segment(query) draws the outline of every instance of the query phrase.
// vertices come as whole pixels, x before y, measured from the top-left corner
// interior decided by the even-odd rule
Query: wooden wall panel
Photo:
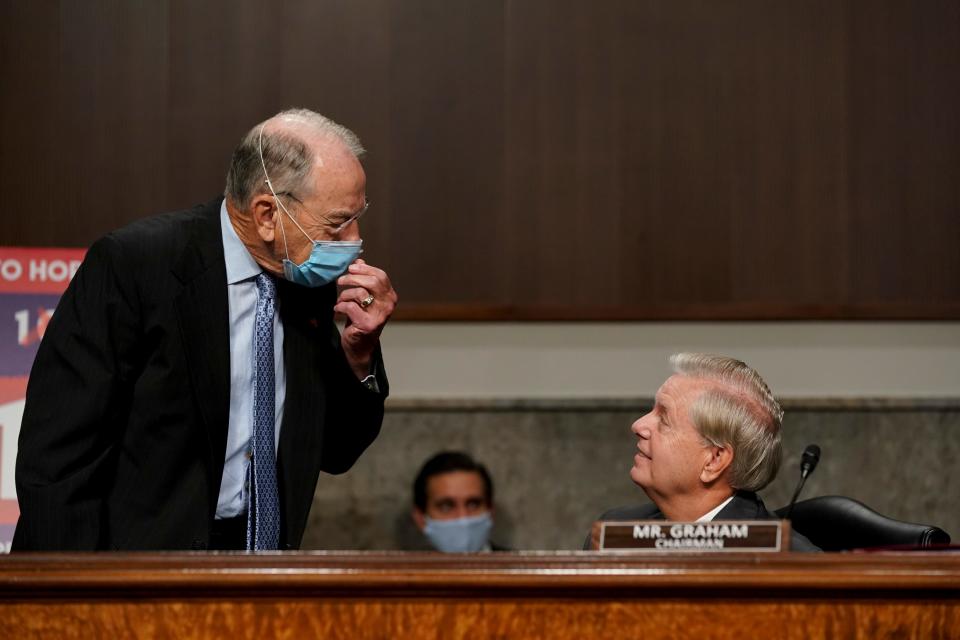
[[[934,305],[956,299],[960,284],[960,83],[949,79],[960,77],[960,3],[935,0],[918,5],[907,3],[879,3],[862,19],[852,16],[849,43],[851,75],[849,87],[853,125],[849,127],[850,149],[850,285],[861,301],[918,305]]]
[[[960,318],[960,58],[960,6],[948,0],[763,2],[575,0],[477,2],[429,0],[289,1],[24,2],[0,1],[0,188],[7,197],[0,244],[85,246],[100,235],[135,218],[208,200],[220,192],[231,149],[251,124],[288,105],[309,106],[357,130],[366,145],[371,211],[363,224],[367,259],[388,269],[402,295],[399,317],[482,319]]]

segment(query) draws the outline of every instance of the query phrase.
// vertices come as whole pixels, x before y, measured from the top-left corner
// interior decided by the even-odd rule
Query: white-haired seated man
[[[618,508],[606,512],[598,519],[609,521],[665,519],[673,521],[754,520],[777,519],[766,508],[756,492],[768,485],[776,476],[782,456],[781,437],[782,409],[759,374],[743,362],[732,358],[706,354],[682,353],[670,357],[675,373],[658,389],[653,409],[633,423],[631,430],[639,439],[630,478],[642,488],[653,504]],[[820,551],[817,547],[799,533],[791,532],[791,551]],[[589,535],[583,548],[592,547]]]

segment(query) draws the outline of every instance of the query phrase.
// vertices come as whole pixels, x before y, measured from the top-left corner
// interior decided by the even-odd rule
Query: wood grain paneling
[[[91,638],[322,638],[332,640],[381,640],[393,638],[428,640],[543,638],[566,640],[639,637],[656,640],[698,637],[725,640],[774,637],[780,640],[867,638],[874,640],[945,640],[954,638],[960,615],[956,603],[943,601],[835,603],[822,599],[788,602],[745,603],[734,599],[697,605],[683,599],[646,603],[614,601],[598,603],[587,597],[558,602],[540,601],[474,601],[442,600],[348,601],[299,597],[255,600],[235,599],[203,602],[179,600],[89,603],[67,602],[53,606],[21,603],[0,604],[0,630],[22,639]]]
[[[814,0],[796,3],[608,0],[592,3],[568,0],[478,2],[427,0],[333,0],[273,3],[257,0],[94,2],[0,2],[0,137],[0,188],[7,197],[0,244],[81,246],[135,218],[208,200],[220,191],[231,149],[250,125],[288,105],[310,106],[356,129],[368,148],[370,214],[363,223],[367,259],[388,269],[402,297],[398,319],[960,319],[960,62],[960,6],[948,0]]]
[[[16,555],[0,559],[0,635],[21,638],[98,637],[254,638],[267,637],[382,638],[607,638],[622,637],[667,638],[690,637],[729,638],[952,638],[960,624],[960,565],[957,558],[934,554],[830,555],[826,554],[692,555],[663,559],[583,554],[323,554],[244,555],[158,554]]]

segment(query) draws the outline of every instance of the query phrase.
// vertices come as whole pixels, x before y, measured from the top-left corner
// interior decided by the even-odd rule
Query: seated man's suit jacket
[[[12,549],[207,549],[219,495],[227,441],[230,383],[229,309],[219,212],[221,199],[193,209],[146,219],[105,236],[91,247],[46,329],[29,379],[15,476],[21,512]],[[388,387],[378,353],[376,357],[380,394],[368,390],[357,380],[343,355],[332,311],[337,294],[335,285],[312,289],[277,280],[278,311],[283,325],[286,398],[277,456],[281,514],[280,548],[299,548],[320,470],[338,474],[347,471],[379,432]]]
[[[778,520],[777,516],[767,511],[761,499],[755,493],[743,491],[737,491],[731,501],[714,517],[712,521],[751,520]],[[600,516],[597,520],[606,521],[665,520],[664,515],[654,503],[638,506],[622,507],[609,510]],[[795,531],[790,531],[790,551],[814,552],[821,550],[801,534]],[[590,550],[592,546],[589,533],[583,545],[583,550]]]

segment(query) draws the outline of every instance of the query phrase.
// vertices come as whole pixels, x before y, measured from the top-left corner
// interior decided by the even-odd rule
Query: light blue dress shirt
[[[254,367],[254,344],[255,318],[258,295],[255,279],[263,270],[255,261],[239,238],[230,220],[224,200],[221,206],[220,219],[227,278],[230,331],[230,399],[226,455],[216,513],[216,518],[228,518],[240,515],[246,512],[248,488],[246,482],[253,431]],[[285,372],[283,356],[283,326],[279,320],[280,302],[278,298],[274,322],[275,394],[275,452],[278,448],[285,399]]]

